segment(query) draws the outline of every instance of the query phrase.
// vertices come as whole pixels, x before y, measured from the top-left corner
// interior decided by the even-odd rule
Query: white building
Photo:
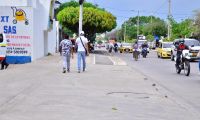
[[[9,63],[16,63],[14,64],[23,63],[27,63],[42,57],[50,53],[52,54],[56,52],[58,47],[58,31],[59,23],[54,20],[53,19],[54,9],[54,5],[55,1],[53,0],[1,0],[0,3],[0,32],[4,32],[6,34],[6,38],[8,42],[7,54]]]

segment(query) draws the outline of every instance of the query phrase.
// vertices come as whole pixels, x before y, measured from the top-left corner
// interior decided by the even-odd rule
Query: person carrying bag
[[[85,46],[83,42],[81,37],[80,36],[80,41],[81,41],[83,48],[84,46],[85,51],[85,55],[88,56],[88,54],[89,56],[88,51]]]
[[[81,36],[76,39],[77,53],[77,63],[78,73],[82,72],[81,71],[81,70],[84,72],[86,68],[86,54],[87,56],[89,55],[88,48],[88,40],[85,36],[84,38],[84,31],[82,31],[81,30],[80,35]],[[82,70],[81,67],[81,65],[82,66]],[[82,65],[81,64],[82,62]]]

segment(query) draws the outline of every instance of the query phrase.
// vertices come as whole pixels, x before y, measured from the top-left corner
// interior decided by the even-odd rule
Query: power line
[[[171,0],[168,0],[168,6],[169,4],[168,9],[168,41],[170,39],[171,35],[171,24],[170,20],[172,16],[171,13]]]
[[[153,13],[153,14],[157,13],[157,11],[161,9],[166,3],[168,0],[165,0],[158,9],[156,9]]]
[[[165,12],[153,12],[144,10],[140,10],[140,13],[145,13],[149,14],[147,13],[152,14],[152,13],[155,14],[159,14],[157,15],[162,14],[166,15],[169,13]],[[132,12],[130,13],[134,12],[137,13],[137,10],[124,10],[113,8],[104,8],[106,9],[110,9],[119,11],[128,12]],[[173,13],[173,15],[194,15],[191,13],[192,14],[186,13]],[[158,10],[159,10],[159,9],[158,8]]]

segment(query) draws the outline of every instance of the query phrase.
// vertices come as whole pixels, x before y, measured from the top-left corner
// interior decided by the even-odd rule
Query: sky
[[[107,11],[111,13],[115,16],[117,17],[117,26],[120,27],[121,27],[122,22],[123,23],[131,17],[134,17],[138,15],[138,10],[140,16],[148,16],[153,15],[162,19],[166,20],[168,15],[168,6],[169,0],[85,0],[94,4],[99,4],[97,5],[101,8],[105,8],[106,10]],[[174,19],[178,22],[188,18],[194,18],[195,14],[194,10],[200,10],[200,0],[171,0],[171,13]],[[67,2],[71,0],[69,0],[60,0],[60,2]]]

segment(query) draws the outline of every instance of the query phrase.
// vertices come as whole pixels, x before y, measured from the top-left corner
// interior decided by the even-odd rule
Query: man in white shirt
[[[79,74],[81,71],[81,59],[83,64],[83,70],[82,68],[83,72],[84,72],[86,68],[86,62],[85,58],[86,60],[86,55],[89,55],[88,46],[88,40],[85,36],[84,38],[84,31],[81,31],[80,34],[80,38],[79,36],[76,40],[76,44],[78,48],[77,53],[77,58],[78,72]]]

